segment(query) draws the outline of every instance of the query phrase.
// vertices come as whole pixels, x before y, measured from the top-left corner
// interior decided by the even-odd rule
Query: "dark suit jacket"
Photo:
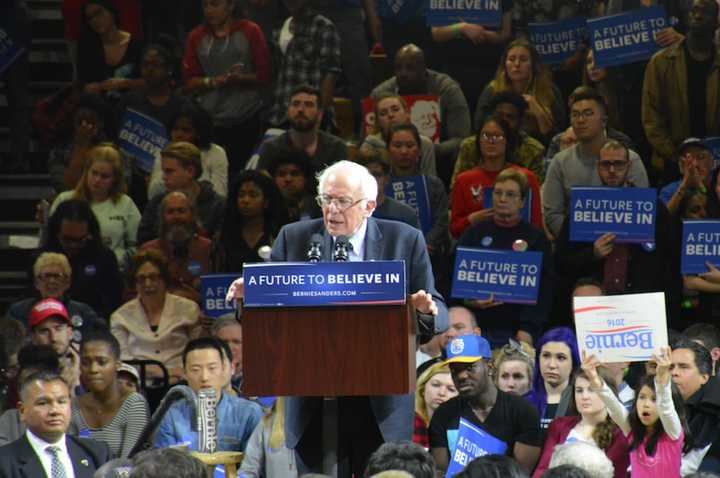
[[[364,260],[405,260],[408,293],[413,293],[421,289],[432,294],[440,312],[435,319],[435,329],[437,333],[447,329],[447,310],[444,300],[435,288],[434,279],[425,241],[420,231],[404,223],[368,218],[364,256]],[[271,257],[273,261],[306,261],[307,248],[314,233],[323,236],[322,251],[322,261],[331,261],[333,246],[333,238],[327,233],[322,219],[295,222],[282,228],[273,246]],[[410,440],[412,435],[414,414],[414,395],[370,396],[370,402],[383,438],[387,441]],[[320,411],[321,399],[298,397],[288,397],[286,404],[286,445],[291,449],[298,443],[312,415]]]
[[[42,478],[46,476],[45,472],[39,459],[30,445],[27,435],[23,435],[21,438],[0,448],[0,478]],[[92,478],[95,471],[109,460],[110,456],[109,449],[106,444],[94,440],[65,435],[68,450],[73,466],[75,478]]]

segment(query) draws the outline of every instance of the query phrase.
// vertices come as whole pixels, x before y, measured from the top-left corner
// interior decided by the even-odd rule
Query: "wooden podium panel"
[[[251,396],[339,396],[407,394],[415,391],[415,326],[408,304],[398,305],[355,305],[325,307],[246,308],[243,312],[243,392]]]

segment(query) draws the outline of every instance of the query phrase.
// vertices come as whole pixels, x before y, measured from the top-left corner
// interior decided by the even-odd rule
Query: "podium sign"
[[[404,304],[406,294],[404,261],[367,261],[361,262],[276,263],[246,264],[243,270],[245,293],[244,308],[271,307],[280,307],[334,306],[348,304]]]

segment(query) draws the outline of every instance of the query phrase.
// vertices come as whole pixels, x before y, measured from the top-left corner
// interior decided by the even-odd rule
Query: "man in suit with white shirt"
[[[448,322],[445,301],[435,288],[433,275],[426,244],[420,231],[404,223],[371,218],[377,203],[377,182],[365,167],[349,161],[340,161],[327,168],[320,174],[317,200],[324,218],[296,222],[283,227],[273,245],[271,256],[273,262],[306,261],[308,245],[316,233],[321,237],[321,261],[331,261],[335,242],[343,235],[348,239],[348,261],[391,260],[405,260],[408,300],[417,312],[419,325],[436,333],[445,332]],[[383,443],[411,439],[414,414],[413,410],[414,394],[406,395],[343,397],[338,400],[339,446],[339,458],[347,458],[351,469],[358,476],[362,476],[367,460],[372,452]],[[285,427],[286,447],[296,449],[298,468],[301,472],[320,471],[322,463],[322,441],[320,436],[323,399],[316,397],[287,397],[285,405]],[[238,279],[229,289],[229,297],[242,297],[243,289]],[[339,472],[339,476],[350,476],[349,472],[345,474]]]
[[[20,401],[18,405],[21,418],[27,429],[26,433],[19,439],[0,448],[0,475],[4,478],[91,478],[96,470],[109,459],[109,449],[105,444],[88,439],[69,436],[65,434],[70,422],[71,412],[71,399],[68,387],[60,375],[54,372],[42,371],[28,377],[20,384]]]

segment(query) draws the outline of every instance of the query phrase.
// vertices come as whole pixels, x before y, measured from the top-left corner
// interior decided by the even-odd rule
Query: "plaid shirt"
[[[414,428],[412,441],[417,444],[423,447],[427,450],[429,449],[429,433],[428,428],[425,423],[423,419],[416,412],[414,420]]]
[[[324,16],[310,12],[300,17],[292,19],[291,27],[294,31],[294,35],[287,47],[285,54],[281,57],[277,81],[275,88],[274,101],[270,122],[274,125],[281,125],[286,119],[287,106],[289,101],[291,92],[295,87],[306,84],[319,88],[323,77],[328,73],[340,74],[341,70],[340,39],[333,23]],[[279,53],[279,30],[272,36]]]

